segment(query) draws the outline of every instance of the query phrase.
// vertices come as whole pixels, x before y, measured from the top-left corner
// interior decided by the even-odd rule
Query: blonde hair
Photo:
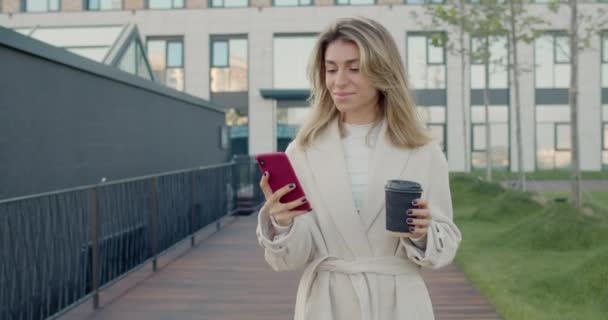
[[[330,93],[325,84],[325,52],[329,44],[335,41],[342,41],[354,43],[358,47],[361,72],[379,92],[378,103],[382,117],[377,118],[376,125],[382,118],[386,119],[388,138],[394,146],[402,148],[414,148],[427,144],[431,139],[426,130],[420,122],[417,116],[414,99],[410,92],[401,58],[394,40],[388,31],[380,24],[370,19],[361,17],[351,17],[337,20],[321,33],[315,45],[308,64],[308,78],[311,83],[311,95],[310,99],[312,106],[311,114],[306,120],[296,136],[296,145],[303,148],[310,146],[316,136],[328,126],[330,122],[339,117],[340,132],[343,137],[345,133],[341,119],[340,112],[335,106]]]

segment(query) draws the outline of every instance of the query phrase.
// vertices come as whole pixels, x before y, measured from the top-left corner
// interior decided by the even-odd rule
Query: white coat
[[[403,149],[392,146],[386,135],[386,121],[382,124],[370,164],[368,187],[359,215],[355,208],[338,128],[338,120],[333,120],[308,149],[301,150],[291,143],[286,151],[313,211],[295,218],[294,223],[286,237],[273,241],[269,237],[270,225],[269,214],[265,206],[260,210],[256,232],[259,242],[264,249],[266,262],[276,271],[305,268],[299,284],[295,309],[295,320],[433,320],[434,316],[428,291],[419,273],[420,267],[437,268],[450,264],[461,241],[461,233],[454,223],[446,160],[436,141],[415,149]],[[392,236],[385,232],[384,187],[386,181],[393,179],[411,180],[420,183],[423,189],[422,198],[428,200],[432,220],[428,230],[426,249],[422,251],[408,239]]]

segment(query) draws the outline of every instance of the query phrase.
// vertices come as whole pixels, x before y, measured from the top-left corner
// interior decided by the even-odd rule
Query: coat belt
[[[373,298],[377,300],[379,294],[377,285],[370,285],[369,282],[377,283],[376,274],[389,275],[418,274],[418,267],[405,258],[393,256],[368,258],[352,260],[345,260],[331,256],[324,256],[311,262],[304,271],[298,289],[295,310],[295,320],[306,320],[305,315],[307,302],[314,278],[317,272],[337,272],[345,274],[349,276],[359,301],[362,320],[374,320],[374,315],[372,309],[370,290],[374,290]],[[373,279],[366,277],[370,275]]]

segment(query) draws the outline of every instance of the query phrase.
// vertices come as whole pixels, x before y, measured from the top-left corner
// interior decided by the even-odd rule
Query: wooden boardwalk
[[[153,273],[150,266],[145,266],[104,291],[100,298],[101,308],[94,312],[89,301],[62,316],[62,320],[105,319],[148,320],[285,320],[292,319],[297,285],[301,271],[289,272],[275,272],[265,264],[262,248],[258,246],[255,236],[256,215],[247,217],[230,218],[228,223],[221,231],[210,236],[190,251],[188,242],[178,247],[160,261],[158,273]],[[438,271],[425,271],[424,275],[433,301],[437,320],[447,320],[500,319],[493,309],[456,267],[451,266]]]

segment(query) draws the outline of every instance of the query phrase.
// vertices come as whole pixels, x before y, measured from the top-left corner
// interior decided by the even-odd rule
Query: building
[[[430,42],[432,34],[446,30],[426,31],[423,0],[211,0],[1,0],[0,25],[15,29],[32,28],[108,26],[135,24],[143,38],[153,74],[157,81],[228,108],[227,123],[233,127],[232,138],[240,138],[241,150],[251,154],[283,149],[309,110],[307,106],[308,86],[305,76],[307,58],[316,36],[327,24],[339,17],[361,15],[376,19],[385,25],[396,39],[416,95],[420,115],[442,144],[452,172],[485,167],[485,122],[482,94],[485,67],[472,59],[462,82],[460,57]],[[570,68],[566,32],[569,20],[567,7],[555,14],[548,10],[544,0],[528,4],[528,11],[551,20],[544,35],[533,43],[520,45],[518,59],[531,69],[520,78],[523,126],[524,168],[528,171],[567,168],[570,163],[570,118],[567,98]],[[580,57],[579,86],[581,166],[583,170],[606,170],[608,166],[608,32],[591,38],[592,50],[586,50]],[[493,165],[504,170],[517,170],[517,158],[513,91],[509,89],[509,76],[504,67],[494,65],[490,79],[491,93],[490,122],[492,134]],[[608,9],[606,0],[579,1],[581,11],[597,16],[600,8]],[[507,59],[506,39],[497,39],[492,46],[493,55]],[[479,45],[480,39],[470,38],[465,41],[471,46]],[[464,128],[463,116],[470,125]],[[468,151],[463,147],[468,140]]]

